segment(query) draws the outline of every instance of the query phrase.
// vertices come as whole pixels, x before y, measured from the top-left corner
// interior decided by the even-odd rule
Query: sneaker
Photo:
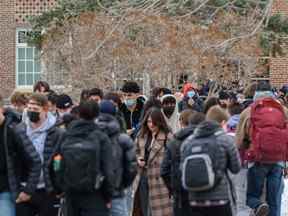
[[[269,208],[268,204],[264,203],[260,204],[257,208],[256,210],[255,208],[255,216],[268,216],[269,212]]]

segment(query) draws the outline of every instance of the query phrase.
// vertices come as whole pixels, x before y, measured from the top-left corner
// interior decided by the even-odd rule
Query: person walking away
[[[110,101],[106,100],[102,100],[100,104],[100,115],[96,120],[96,124],[100,130],[107,134],[110,139],[113,146],[113,157],[114,171],[113,171],[115,175],[114,179],[115,183],[115,190],[113,193],[112,199],[111,216],[128,216],[129,214],[127,207],[127,195],[124,190],[131,186],[135,177],[137,173],[137,164],[135,150],[135,146],[131,138],[125,133],[121,132],[120,125],[115,117],[117,113],[115,105]]]
[[[84,101],[79,106],[79,115],[80,119],[73,121],[65,133],[59,147],[58,155],[57,153],[53,159],[53,168],[59,187],[65,194],[67,216],[110,216],[111,201],[114,189],[113,150],[110,140],[107,135],[100,130],[95,123],[95,119],[99,116],[99,105],[94,101]]]
[[[185,140],[181,148],[181,159],[182,181],[182,186],[189,194],[189,201],[192,213],[190,216],[203,216],[220,215],[231,216],[235,215],[235,210],[236,199],[233,184],[227,172],[229,171],[234,174],[237,174],[240,170],[240,158],[235,144],[232,137],[227,135],[222,126],[214,120],[212,121],[204,121],[196,128],[192,136]],[[209,112],[213,112],[213,108],[211,108]]]
[[[180,115],[180,123],[182,128],[179,132],[175,134],[173,138],[167,145],[163,161],[161,165],[161,176],[164,180],[165,184],[173,198],[173,210],[174,216],[183,216],[191,214],[191,209],[188,198],[188,194],[181,185],[180,159],[180,150],[182,145],[186,138],[193,134],[195,127],[200,123],[205,120],[205,115],[191,110],[184,110]]]

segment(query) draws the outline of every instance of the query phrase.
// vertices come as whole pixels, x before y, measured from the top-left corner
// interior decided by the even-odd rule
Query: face
[[[101,101],[101,97],[97,95],[91,95],[89,98],[89,100],[95,101],[96,103],[100,103]]]
[[[124,93],[123,96],[124,97],[124,101],[128,109],[132,109],[136,106],[137,102],[137,100],[138,94],[134,93]]]
[[[157,131],[158,129],[158,127],[154,125],[152,120],[150,116],[147,121],[147,126],[152,133]]]
[[[230,102],[228,101],[230,100],[226,99],[224,100],[219,100],[220,106],[223,108],[227,108],[228,107]]]
[[[30,100],[27,106],[28,117],[29,117],[29,113],[34,113],[38,115],[39,115],[39,119],[38,121],[34,121],[34,122],[32,120],[33,123],[37,123],[40,121],[44,121],[45,120],[47,115],[48,107],[43,107],[37,102],[33,100]],[[30,120],[30,121],[33,119],[29,118]]]
[[[162,105],[163,111],[166,116],[166,117],[170,118],[172,115],[174,113],[176,104],[172,102],[173,103],[163,103]]]
[[[56,109],[56,104],[54,104],[50,101],[48,101],[48,108],[49,112],[54,113],[56,112],[57,108]]]

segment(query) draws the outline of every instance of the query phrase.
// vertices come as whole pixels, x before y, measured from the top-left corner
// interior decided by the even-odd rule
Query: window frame
[[[28,32],[32,30],[28,28],[16,28],[16,34],[15,53],[15,83],[16,88],[19,88],[28,89],[32,88],[35,82],[35,75],[41,75],[42,71],[42,63],[40,58],[39,57],[39,62],[40,72],[35,72],[35,57],[36,49],[38,49],[34,46],[29,46],[28,43],[19,43],[19,32],[24,31],[24,32]],[[27,54],[27,48],[32,48],[33,50],[33,54],[31,61],[33,62],[32,64],[32,68],[33,68],[31,73],[33,82],[31,85],[27,85],[27,61],[29,61],[30,60],[26,58]],[[25,72],[19,73],[19,62],[22,60],[19,60],[19,52],[18,52],[22,47],[25,51],[25,57],[22,61],[24,62],[25,68]],[[25,79],[24,81],[24,85],[19,84],[19,74],[24,74]],[[39,50],[39,54],[41,54],[41,50]]]

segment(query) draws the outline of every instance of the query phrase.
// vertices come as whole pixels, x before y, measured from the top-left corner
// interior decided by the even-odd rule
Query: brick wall
[[[0,30],[1,28],[0,35],[0,93],[6,97],[13,91],[15,84],[15,21],[14,16],[15,0],[0,0]]]
[[[272,85],[275,86],[280,87],[284,84],[287,84],[288,82],[288,57],[284,58],[272,58],[270,61],[270,80]],[[273,14],[278,13],[280,13],[288,16],[288,1],[286,0],[275,0],[274,3],[272,12]]]
[[[271,58],[270,71],[270,80],[272,85],[275,86],[280,87],[284,84],[287,84],[288,82],[288,58],[273,58],[272,60]]]
[[[29,27],[27,18],[32,15],[38,15],[52,7],[56,4],[56,0],[0,0],[0,64],[0,93],[7,97],[12,93],[15,88],[16,83],[15,54],[16,49],[15,45],[16,41],[16,28],[25,28]]]

